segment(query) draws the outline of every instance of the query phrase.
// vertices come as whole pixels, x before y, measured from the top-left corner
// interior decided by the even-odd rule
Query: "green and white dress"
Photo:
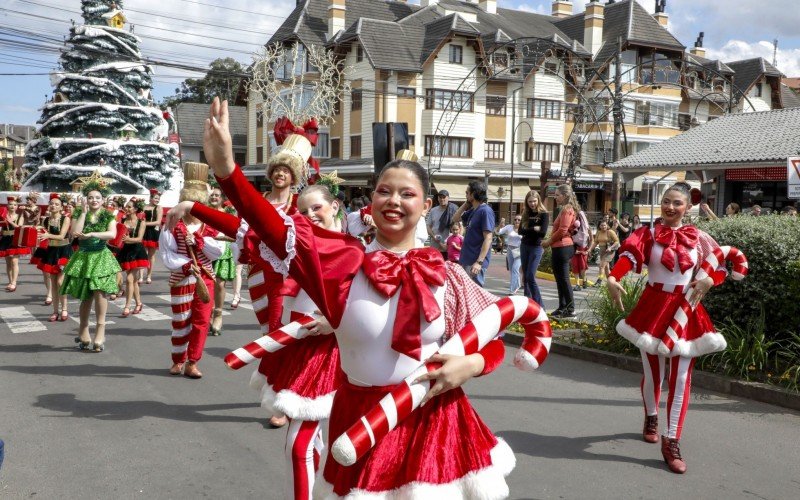
[[[213,262],[213,269],[216,277],[223,281],[234,281],[236,270],[236,263],[233,255],[231,242],[225,242],[225,248],[220,258]],[[236,211],[227,207],[221,211],[232,215],[236,215]]]
[[[116,277],[121,269],[116,259],[106,245],[106,241],[95,238],[79,240],[78,251],[73,254],[64,269],[64,279],[60,293],[81,300],[91,299],[95,290],[110,294],[118,293]],[[110,222],[114,220],[113,215],[106,210],[100,210],[95,221],[91,222],[88,215],[83,229],[83,233],[102,232],[107,231]],[[77,220],[82,210],[78,209],[73,215],[73,219]]]

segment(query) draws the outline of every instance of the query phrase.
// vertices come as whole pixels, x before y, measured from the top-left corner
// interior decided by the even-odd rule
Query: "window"
[[[660,83],[678,83],[680,78],[680,73],[674,64],[667,55],[657,52],[642,55],[641,74],[641,83],[645,84]]]
[[[330,140],[330,156],[334,158],[341,158],[341,139],[337,138]]]
[[[412,98],[416,97],[416,89],[412,87],[398,87],[398,89],[397,93],[398,97],[407,98]]]
[[[651,103],[641,103],[638,110],[637,117],[637,123],[640,125],[678,128],[678,104],[662,103]]]
[[[550,143],[526,142],[525,157],[525,161],[545,161],[560,162],[560,155],[561,145],[556,143]]]
[[[449,62],[456,64],[462,64],[463,56],[463,47],[458,45],[450,45],[450,49]]]
[[[263,147],[259,145],[256,149],[256,164],[261,164],[264,162]]]
[[[256,106],[256,127],[259,128],[263,128],[263,108],[261,104],[260,104]]]
[[[292,74],[299,76],[305,71],[309,71],[308,67],[312,67],[308,61],[306,50],[303,45],[299,45],[297,58],[294,58],[293,54],[293,50],[287,50],[286,55],[283,59],[277,60],[274,64],[275,75],[277,79],[286,79],[290,78]]]
[[[352,158],[361,157],[361,135],[357,136],[351,136],[350,141],[350,157]]]
[[[317,144],[312,151],[312,156],[316,158],[326,158],[330,157],[329,152],[329,147],[328,143],[329,139],[329,133],[318,133]]]
[[[763,95],[763,90],[762,83],[757,83],[755,87],[755,96],[758,97],[762,97]]]
[[[415,136],[413,133],[409,133],[408,137],[409,143],[408,141],[409,146],[414,146],[415,144]]]
[[[561,119],[561,102],[557,101],[537,99],[529,99],[527,101],[527,117],[531,117],[551,119]]]
[[[242,152],[238,152],[234,154],[234,160],[238,165],[242,166],[246,164],[246,153]],[[206,162],[202,161],[200,161],[204,163]]]
[[[357,45],[356,56],[356,62],[359,62],[363,61],[364,54],[363,49],[363,47],[359,44]]]
[[[505,146],[505,142],[501,141],[485,141],[485,147],[484,160],[504,160]]]
[[[471,146],[472,138],[455,137],[425,136],[425,156],[446,156],[460,158],[471,158]]]
[[[636,50],[624,50],[621,55],[622,59],[621,72],[621,77],[622,83],[633,83],[637,81],[637,58],[638,54]],[[616,66],[615,62],[612,62],[609,67],[608,77],[611,82],[615,78],[616,70]]]
[[[558,75],[559,73],[558,69],[558,65],[555,63],[545,63],[544,66],[545,74],[554,75]]]
[[[473,95],[472,93],[433,89],[426,89],[426,109],[450,109],[473,112]]]
[[[362,110],[362,89],[352,89],[351,94],[351,111]]]
[[[506,114],[506,106],[507,98],[503,96],[486,96],[486,115],[505,116]]]

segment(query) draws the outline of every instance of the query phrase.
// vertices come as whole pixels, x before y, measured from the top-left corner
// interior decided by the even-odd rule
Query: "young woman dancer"
[[[15,292],[17,287],[17,281],[19,273],[19,259],[20,255],[26,255],[30,253],[30,249],[26,247],[14,247],[13,240],[14,231],[18,226],[23,225],[23,218],[19,210],[18,198],[12,196],[8,196],[7,201],[6,214],[3,221],[2,238],[0,241],[0,256],[5,257],[8,284],[5,288],[5,292]]]
[[[149,268],[149,260],[142,242],[146,228],[145,223],[139,216],[145,206],[143,200],[133,198],[125,203],[123,209],[126,214],[123,223],[128,231],[123,238],[123,245],[115,257],[126,275],[125,300],[122,317],[128,317],[131,313],[139,314],[143,307],[138,280],[141,271]],[[135,300],[135,308],[131,311],[131,300]]]
[[[191,379],[199,379],[203,375],[197,366],[202,356],[207,337],[214,297],[213,261],[221,256],[224,248],[217,239],[218,231],[187,213],[168,231],[161,231],[159,246],[159,254],[164,265],[171,272],[169,280],[172,311],[171,355],[173,364],[168,372],[173,376],[183,375]],[[184,165],[184,185],[179,194],[179,201],[189,201],[204,204],[208,202],[208,165],[186,161]],[[208,293],[208,301],[203,300],[201,291],[204,285]]]
[[[420,378],[436,380],[420,408],[396,427],[359,462],[350,467],[342,467],[329,457],[324,466],[323,479],[314,486],[320,495],[368,494],[375,497],[437,495],[449,498],[503,498],[509,494],[504,476],[512,470],[515,460],[509,446],[495,437],[477,415],[459,386],[472,377],[494,370],[503,359],[503,343],[495,339],[482,352],[467,356],[433,356],[443,339],[453,335],[474,315],[497,299],[474,284],[459,266],[444,263],[440,253],[432,248],[417,248],[416,226],[430,203],[425,194],[429,185],[426,171],[416,163],[402,160],[388,163],[378,179],[372,202],[373,218],[377,228],[376,240],[364,250],[354,238],[321,230],[301,216],[284,216],[262,200],[233,162],[226,104],[215,99],[206,125],[205,150],[224,192],[266,245],[280,259],[290,260],[289,273],[306,291],[334,327],[340,348],[341,364],[347,378],[334,397],[330,423],[330,439],[335,439],[425,359],[444,363],[440,369]]]
[[[81,301],[80,310],[79,335],[76,339],[79,349],[103,352],[105,344],[105,321],[108,303],[107,294],[114,294],[118,292],[117,275],[121,270],[116,260],[107,246],[107,241],[116,237],[116,221],[111,213],[103,207],[103,193],[104,187],[91,183],[84,188],[84,198],[81,208],[73,213],[72,233],[79,239],[79,250],[73,254],[64,269],[64,279],[60,291],[61,295],[69,295]],[[95,308],[96,320],[96,330],[94,340],[89,333],[89,317],[93,303]]]
[[[218,336],[222,334],[223,310],[226,294],[226,283],[235,280],[236,264],[233,254],[231,244],[235,239],[220,232],[217,238],[224,247],[224,250],[220,258],[215,261],[213,266],[215,275],[215,300],[209,332],[210,336]],[[225,212],[223,205],[223,196],[219,187],[213,187],[209,196],[208,204],[210,208],[221,212]]]
[[[643,227],[635,231],[620,247],[620,258],[607,280],[609,294],[620,309],[623,309],[621,297],[625,292],[619,281],[630,269],[640,273],[644,264],[648,269],[648,284],[639,301],[628,317],[617,325],[617,332],[637,346],[641,352],[644,374],[641,385],[645,413],[643,435],[644,441],[658,443],[658,410],[667,357],[670,365],[669,396],[666,407],[668,420],[660,440],[663,458],[672,472],[684,473],[687,467],[680,453],[679,443],[690,398],[691,374],[695,358],[702,355],[723,350],[727,346],[724,338],[716,331],[705,309],[700,302],[712,286],[724,280],[726,272],[723,266],[701,281],[694,278],[699,266],[718,245],[709,235],[693,226],[682,224],[682,219],[691,206],[688,184],[678,182],[667,190],[661,201],[662,219],[653,228]],[[691,314],[681,337],[670,350],[662,342],[677,310],[681,304],[687,287],[694,287],[689,301],[697,305]]]
[[[251,378],[251,386],[261,392],[262,406],[286,415],[289,419],[285,454],[290,473],[287,477],[287,496],[297,500],[310,499],[315,475],[320,463],[320,456],[325,448],[322,433],[325,420],[329,417],[334,393],[344,380],[339,365],[339,351],[330,326],[324,318],[306,325],[313,336],[264,357]],[[306,188],[297,198],[298,210],[316,226],[332,231],[338,231],[337,216],[340,204],[325,185],[314,185]],[[315,313],[318,309],[305,291],[301,290],[294,280],[287,278],[283,286],[281,324],[287,324],[302,315]],[[233,215],[219,213],[199,204],[183,203],[171,210],[168,223],[187,211],[211,225],[235,233],[240,222]]]
[[[146,250],[149,262],[148,268],[147,266],[145,284],[152,284],[152,273],[156,255],[158,248],[158,243],[160,232],[163,212],[159,204],[161,194],[155,189],[150,189],[150,201],[144,206],[145,224],[145,231],[142,243]]]
[[[58,320],[65,321],[69,318],[67,307],[67,296],[59,294],[64,277],[63,270],[73,253],[68,235],[70,230],[71,220],[64,214],[62,201],[56,193],[51,193],[48,209],[48,214],[44,219],[42,223],[45,232],[40,235],[40,239],[47,240],[48,244],[36,267],[47,275],[50,285],[47,290],[53,294],[50,300],[53,306],[53,312],[48,321],[53,322]]]

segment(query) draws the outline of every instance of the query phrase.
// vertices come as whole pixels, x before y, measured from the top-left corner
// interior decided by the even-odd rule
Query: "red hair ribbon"
[[[58,193],[52,192],[49,196],[49,200],[58,199],[60,199],[60,195]]]

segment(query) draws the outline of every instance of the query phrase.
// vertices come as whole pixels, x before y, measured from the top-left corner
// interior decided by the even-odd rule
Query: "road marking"
[[[12,306],[8,307],[0,308],[0,316],[10,329],[12,333],[27,333],[48,330],[42,322],[38,320],[23,306]]]
[[[67,309],[74,311],[76,310],[79,311],[80,305],[80,301],[68,300],[68,306],[74,306]],[[90,312],[89,327],[96,327],[96,321],[91,318],[95,318],[94,311]],[[80,323],[79,312],[75,314],[70,314],[69,318],[77,323]],[[108,312],[106,315],[106,325],[117,324],[112,320],[108,320]],[[112,301],[108,301],[112,303]]]
[[[171,320],[171,317],[164,314],[144,304],[141,313],[129,316],[145,321],[158,321]],[[119,308],[124,308],[124,303],[117,303],[116,301],[111,303]],[[131,312],[133,309],[131,307]]]

